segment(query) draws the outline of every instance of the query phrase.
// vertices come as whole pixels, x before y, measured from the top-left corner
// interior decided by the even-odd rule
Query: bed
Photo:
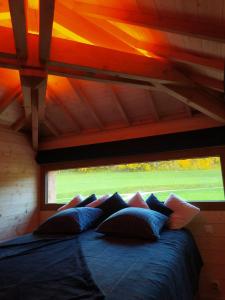
[[[137,239],[105,236],[92,230],[75,235],[63,236],[46,236],[34,234],[29,234],[4,243],[0,244],[0,300],[6,300],[43,300],[47,299],[62,300],[74,299],[139,300],[189,300],[194,299],[198,286],[199,275],[202,264],[201,258],[191,233],[185,229],[181,230],[164,230],[159,240],[155,242]]]

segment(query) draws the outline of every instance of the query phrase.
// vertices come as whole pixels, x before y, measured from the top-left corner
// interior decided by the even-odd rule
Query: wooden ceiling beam
[[[6,108],[7,110],[8,106],[18,99],[21,95],[20,87],[19,86],[9,92],[7,92],[5,96],[4,95],[0,102],[0,115]]]
[[[73,10],[67,9],[64,1],[62,5],[58,0],[57,4],[57,8],[55,11],[55,26],[59,25],[63,25],[62,29],[66,29],[74,33],[79,35],[91,43],[98,46],[110,47],[116,43],[118,49],[126,52],[137,53],[137,50],[133,47],[129,45],[123,40],[116,36],[111,34],[111,32],[107,32],[104,26],[99,26],[94,23],[91,19],[86,17],[79,14],[79,10]],[[60,27],[56,27],[60,32]],[[61,31],[65,36],[65,32]],[[73,21],[76,20],[76,22]]]
[[[17,57],[21,60],[23,61],[27,59],[28,55],[27,42],[27,34],[26,15],[25,11],[26,9],[25,0],[9,0],[9,6],[12,24],[14,37],[15,44]]]
[[[54,15],[55,0],[40,0],[40,11],[39,15],[40,19],[40,24],[39,45],[39,56],[41,63],[45,63],[48,61],[50,54],[52,31]]]
[[[129,119],[128,115],[124,107],[120,96],[115,86],[111,86],[111,89],[113,97],[114,102],[118,110],[124,121],[127,126],[130,126],[131,124],[131,123]]]
[[[51,67],[66,68],[72,69],[76,71],[86,72],[92,74],[97,74],[114,76],[143,81],[147,81],[153,83],[168,83],[189,84],[187,78],[175,70],[172,65],[168,60],[161,58],[156,58],[122,52],[120,51],[94,46],[56,38],[52,38],[52,50],[51,61],[49,61],[48,69],[51,73]]]
[[[159,56],[169,60],[170,61],[181,62],[186,64],[186,63],[190,65],[201,66],[214,69],[219,71],[223,71],[224,69],[224,60],[216,57],[209,57],[205,56],[202,54],[197,54],[192,52],[186,51],[184,49],[173,47],[167,47],[158,45],[151,44],[147,45],[146,44],[147,49],[151,49],[152,52]]]
[[[91,104],[88,98],[83,90],[77,81],[68,79],[69,82],[75,93],[79,98],[81,102],[83,102],[94,120],[99,129],[103,129],[104,127],[104,125],[100,119],[95,109]]]
[[[219,122],[225,123],[225,104],[223,100],[219,99],[208,94],[200,88],[196,87],[191,87],[187,88],[173,85],[164,85],[158,88],[162,91],[166,93],[178,100],[189,106],[214,119]]]
[[[153,12],[144,13],[128,11],[110,7],[105,7],[93,4],[89,4],[78,2],[72,5],[67,1],[65,1],[65,5],[69,8],[74,8],[82,14],[86,15],[90,15],[105,19],[132,25],[140,26],[146,28],[159,30],[165,32],[174,33],[182,35],[187,36],[198,38],[206,40],[215,41],[223,43],[225,42],[225,30],[223,24],[219,25],[214,23],[200,21],[195,21],[183,18],[183,16],[177,17],[167,15],[162,17],[160,15],[158,16]]]
[[[150,82],[142,80],[130,79],[121,76],[113,75],[98,74],[94,71],[85,71],[75,70],[69,66],[65,66],[65,64],[62,68],[62,66],[49,66],[49,74],[59,76],[70,78],[85,80],[99,82],[101,82],[109,84],[118,84],[136,87],[139,88],[148,90],[151,89],[156,90],[155,86],[150,83]]]
[[[153,123],[142,125],[128,127],[110,130],[99,131],[94,133],[87,134],[78,136],[76,135],[71,135],[63,136],[56,138],[47,138],[42,140],[39,146],[39,150],[43,150],[60,148],[73,147],[84,145],[115,141],[131,139],[173,133],[178,132],[182,132],[200,129],[221,126],[221,123],[202,115],[189,118],[172,120]]]

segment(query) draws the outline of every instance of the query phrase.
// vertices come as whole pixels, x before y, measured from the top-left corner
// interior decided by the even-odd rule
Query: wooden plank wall
[[[201,211],[199,215],[195,218],[188,227],[190,229],[194,236],[202,256],[204,262],[204,266],[202,270],[200,282],[199,296],[198,300],[225,300],[225,211]],[[40,216],[40,221],[43,222],[47,218],[52,215],[56,211],[41,211]],[[219,289],[215,288],[218,284]]]
[[[29,142],[26,137],[21,134],[8,130],[0,129],[0,241],[18,236],[31,231],[39,224],[38,186],[39,182],[39,168],[34,158],[34,153]]]
[[[203,259],[204,265],[201,275],[200,286],[200,300],[225,300],[225,211],[203,211],[190,223],[189,228],[194,236],[200,250]]]

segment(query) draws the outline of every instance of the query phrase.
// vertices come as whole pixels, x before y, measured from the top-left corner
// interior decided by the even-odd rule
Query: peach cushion
[[[129,206],[134,207],[144,208],[149,209],[148,205],[147,204],[143,199],[141,194],[139,193],[141,192],[138,192],[135,194],[129,199],[128,204]]]
[[[92,202],[85,206],[89,207],[93,207],[93,208],[97,207],[101,204],[110,197],[108,196],[110,195],[104,195],[102,196],[96,200]]]
[[[62,211],[69,208],[73,208],[83,200],[81,196],[82,195],[78,195],[75,197],[69,202],[58,209],[57,211]]]
[[[174,194],[170,194],[169,198],[163,203],[168,207],[173,210],[173,212],[170,216],[167,224],[170,229],[180,229],[187,225],[200,211],[201,210],[197,207],[189,203],[182,199],[178,196]]]

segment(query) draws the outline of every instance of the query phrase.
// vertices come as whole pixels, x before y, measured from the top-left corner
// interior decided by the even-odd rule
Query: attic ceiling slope
[[[106,2],[81,0],[72,1],[52,0],[2,0],[0,6],[0,126],[9,127],[16,131],[22,131],[32,136],[31,140],[34,150],[60,148],[149,136],[223,126],[225,121],[224,76],[225,44],[225,7],[221,1],[203,3],[196,0],[189,2],[178,0],[167,1],[157,0],[122,1],[112,0]]]

